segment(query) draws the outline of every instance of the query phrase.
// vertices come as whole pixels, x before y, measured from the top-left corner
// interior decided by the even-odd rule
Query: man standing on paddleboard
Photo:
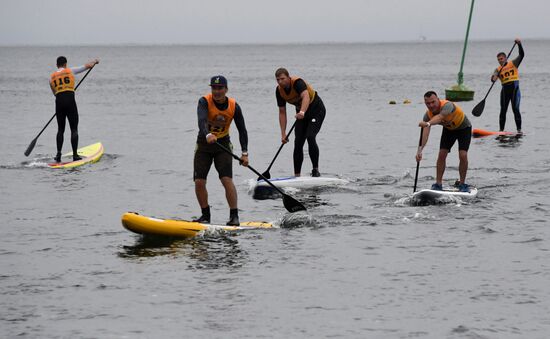
[[[242,151],[240,162],[243,166],[248,166],[248,137],[244,119],[241,109],[234,98],[226,97],[228,91],[227,80],[224,76],[219,75],[211,78],[210,84],[212,92],[199,99],[197,111],[199,129],[194,157],[194,173],[195,191],[201,210],[201,217],[192,221],[209,224],[211,216],[206,185],[207,176],[213,162],[224,187],[230,211],[230,218],[226,225],[240,225],[238,213],[238,203],[237,192],[232,179],[232,156],[215,143],[217,142],[231,150],[233,149],[230,139],[229,132],[231,122],[234,121],[239,133],[239,139]]]
[[[470,122],[461,108],[457,105],[450,101],[439,99],[437,95],[434,91],[429,91],[424,94],[424,99],[427,110],[422,120],[418,125],[423,128],[422,139],[421,144],[417,150],[416,159],[418,163],[422,158],[422,151],[428,140],[431,126],[439,124],[443,126],[443,129],[440,141],[440,147],[437,162],[436,181],[431,188],[433,190],[442,190],[442,180],[446,165],[446,158],[452,147],[457,140],[459,145],[459,173],[460,177],[459,190],[462,192],[470,192],[469,186],[465,182],[466,175],[468,167],[468,159],[467,155],[472,135],[472,127]]]
[[[520,106],[521,94],[519,86],[519,72],[518,68],[524,57],[524,52],[521,41],[519,38],[514,40],[517,43],[519,51],[519,56],[512,61],[508,61],[506,54],[503,52],[497,53],[497,60],[500,65],[494,72],[491,77],[491,81],[494,82],[498,79],[500,79],[502,86],[500,97],[500,108],[499,123],[500,131],[504,131],[507,111],[510,101],[511,101],[517,130],[518,134],[522,134],[522,122],[520,110]]]
[[[319,148],[316,140],[316,136],[320,130],[326,114],[326,110],[323,102],[316,91],[307,83],[299,77],[290,77],[288,71],[284,68],[278,68],[275,73],[276,80],[278,84],[276,91],[277,104],[279,108],[279,120],[281,132],[281,139],[283,143],[288,143],[288,137],[286,133],[287,120],[286,103],[296,106],[295,139],[293,156],[294,168],[294,175],[298,178],[301,174],[301,169],[304,157],[303,152],[304,145],[307,139],[308,144],[309,156],[312,163],[312,168],[311,177],[320,177],[319,166]]]
[[[78,144],[78,124],[79,120],[77,107],[75,99],[75,80],[74,75],[91,68],[99,63],[99,59],[92,60],[83,66],[72,68],[67,68],[67,59],[63,56],[59,56],[56,63],[59,70],[52,73],[50,77],[50,85],[52,92],[56,98],[56,117],[58,125],[58,129],[56,137],[57,149],[57,153],[54,159],[56,163],[61,162],[61,157],[62,147],[64,140],[64,132],[67,118],[71,131],[71,142],[73,153],[73,161],[81,160],[81,157],[77,154]]]

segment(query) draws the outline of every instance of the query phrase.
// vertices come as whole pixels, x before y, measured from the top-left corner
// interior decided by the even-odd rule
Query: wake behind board
[[[342,186],[350,183],[347,180],[333,177],[311,177],[307,176],[301,177],[296,177],[292,176],[290,177],[286,177],[274,178],[269,180],[272,184],[281,189],[289,188],[306,189],[313,189]],[[266,199],[281,195],[277,191],[270,186],[265,180],[261,179],[254,183],[253,188],[253,197],[256,199]]]
[[[206,224],[183,220],[165,219],[143,216],[133,212],[128,212],[122,215],[122,225],[128,230],[138,234],[167,236],[187,238],[196,236],[203,233],[224,231],[228,232],[254,229],[273,228],[272,223],[260,222],[243,222],[238,226],[233,226]]]
[[[99,161],[104,152],[103,145],[99,142],[94,144],[83,147],[78,149],[77,152],[82,158],[82,160],[72,161],[72,152],[62,155],[62,161],[59,163],[48,163],[49,168],[72,168],[81,166],[87,164],[94,163]]]
[[[508,136],[513,137],[519,136],[523,135],[516,132],[502,131],[490,131],[476,128],[472,130],[472,136],[478,138],[478,137],[495,136]]]
[[[438,204],[448,203],[457,201],[456,198],[460,198],[461,200],[465,200],[472,199],[476,197],[478,192],[477,188],[471,187],[469,192],[460,192],[457,188],[440,190],[424,189],[414,193],[411,199],[412,202],[419,205]]]

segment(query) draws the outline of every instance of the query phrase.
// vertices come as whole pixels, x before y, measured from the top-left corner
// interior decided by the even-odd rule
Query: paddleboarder
[[[225,191],[230,211],[230,218],[226,225],[240,225],[238,213],[238,201],[237,192],[232,179],[232,156],[215,143],[218,142],[231,151],[233,147],[230,140],[229,131],[231,122],[234,121],[239,133],[239,139],[242,151],[240,159],[241,165],[248,166],[248,136],[242,111],[235,99],[226,96],[228,91],[227,80],[224,76],[220,75],[211,78],[210,84],[211,88],[211,93],[205,95],[199,99],[197,111],[199,129],[194,156],[194,177],[196,197],[201,208],[201,217],[192,221],[209,224],[211,216],[206,185],[207,177],[213,161]]]
[[[500,51],[497,55],[497,60],[500,66],[496,68],[490,80],[494,82],[498,79],[500,79],[502,86],[500,97],[500,108],[499,123],[500,131],[504,131],[507,111],[510,101],[512,104],[512,109],[514,114],[514,118],[518,134],[522,134],[522,122],[520,110],[521,93],[519,86],[519,71],[518,69],[524,57],[524,50],[521,41],[518,37],[515,41],[517,43],[519,51],[519,56],[512,61],[508,61],[506,54]]]
[[[320,177],[319,166],[319,148],[316,141],[316,137],[320,130],[326,114],[326,110],[323,102],[316,91],[306,82],[301,78],[295,76],[291,77],[287,69],[283,68],[278,68],[275,73],[276,80],[278,84],[276,88],[276,94],[277,104],[279,108],[279,121],[281,132],[281,139],[283,143],[289,142],[286,133],[287,120],[286,103],[294,105],[296,109],[295,119],[297,119],[295,127],[295,137],[293,157],[294,169],[294,175],[298,178],[301,174],[301,169],[304,157],[303,152],[304,145],[307,139],[309,155],[312,163],[312,168],[311,177]]]
[[[73,152],[73,161],[81,160],[81,157],[77,154],[78,144],[78,121],[79,123],[78,111],[75,99],[75,80],[74,75],[83,72],[99,63],[99,59],[94,59],[82,66],[71,68],[67,68],[67,59],[63,56],[58,56],[56,63],[58,70],[52,73],[50,77],[50,85],[52,92],[56,98],[56,116],[58,127],[56,138],[57,149],[57,153],[54,160],[57,163],[61,162],[61,153],[64,140],[64,132],[67,119],[71,130],[71,144]]]
[[[470,192],[469,185],[465,183],[465,180],[468,167],[468,158],[467,156],[472,134],[472,127],[470,122],[461,108],[457,105],[450,101],[439,99],[437,95],[434,91],[429,91],[424,94],[424,100],[427,110],[422,120],[418,125],[424,129],[421,142],[416,154],[416,159],[418,163],[422,158],[422,151],[428,140],[430,130],[432,125],[442,125],[443,129],[440,141],[440,147],[437,160],[436,181],[431,188],[433,190],[442,190],[442,180],[446,165],[446,158],[452,147],[457,140],[459,145],[459,176],[460,174],[459,189],[462,192]]]

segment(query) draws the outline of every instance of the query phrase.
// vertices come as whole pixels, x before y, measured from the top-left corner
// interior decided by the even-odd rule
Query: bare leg
[[[237,209],[238,203],[238,198],[236,189],[234,184],[232,178],[227,177],[223,177],[219,180],[221,180],[222,184],[224,187],[226,193],[226,197],[230,209]]]
[[[436,183],[442,185],[442,180],[446,167],[446,158],[448,154],[449,150],[445,149],[440,149],[439,152],[437,162],[436,179]]]
[[[459,167],[460,183],[463,184],[465,183],[465,180],[467,172],[468,166],[468,162],[467,151],[463,150],[459,150]]]
[[[208,194],[206,186],[206,180],[204,179],[195,179],[195,191],[197,199],[201,208],[207,208],[208,206]]]

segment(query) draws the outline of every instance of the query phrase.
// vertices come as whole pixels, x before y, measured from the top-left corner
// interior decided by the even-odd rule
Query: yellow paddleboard
[[[269,228],[273,228],[272,223],[260,222],[243,222],[238,226],[214,225],[182,220],[162,219],[144,216],[138,214],[134,212],[129,212],[122,215],[122,225],[127,229],[135,233],[143,234],[182,237],[194,237],[200,234],[219,231],[237,231],[250,229]]]
[[[48,163],[49,168],[72,168],[99,161],[104,152],[103,145],[99,142],[79,149],[78,148],[77,153],[83,158],[80,160],[72,161],[72,152],[62,155],[62,162],[58,163]],[[65,157],[66,157],[68,161],[63,161]]]

